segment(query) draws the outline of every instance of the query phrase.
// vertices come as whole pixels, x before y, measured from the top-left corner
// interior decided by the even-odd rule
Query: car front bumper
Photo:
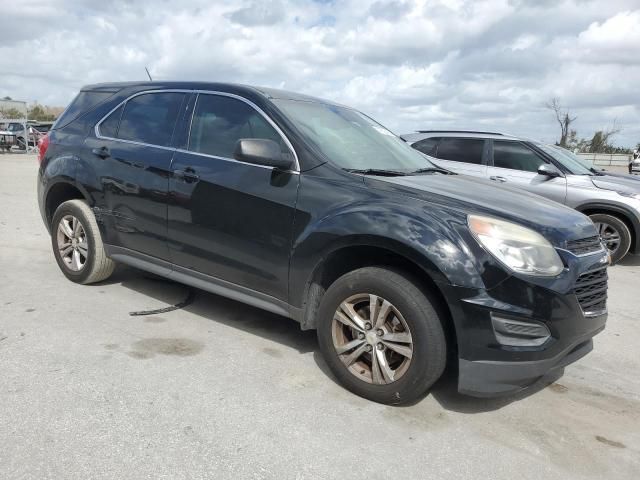
[[[479,360],[473,361],[459,359],[459,370],[458,391],[464,394],[479,397],[493,397],[514,394],[534,384],[545,377],[550,377],[558,373],[562,374],[564,367],[578,360],[590,352],[593,348],[593,341],[591,337],[604,329],[604,319],[602,327],[588,336],[588,339],[583,341],[554,357],[540,360],[528,361],[485,361]]]
[[[585,314],[576,294],[576,283],[559,290],[552,287],[531,283],[524,279],[512,276],[494,288],[485,290],[448,286],[443,289],[454,322],[458,359],[458,391],[465,394],[483,397],[513,394],[535,383],[543,377],[560,372],[566,366],[586,355],[593,347],[592,338],[605,328],[607,317],[606,310]],[[605,269],[604,256],[596,255],[575,260],[574,267],[579,278]]]

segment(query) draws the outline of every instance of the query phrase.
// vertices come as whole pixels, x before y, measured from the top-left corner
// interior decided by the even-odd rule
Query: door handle
[[[104,159],[110,157],[110,153],[108,147],[104,146],[100,148],[93,148],[91,151],[92,153],[100,158]]]
[[[173,173],[174,177],[182,179],[185,183],[194,183],[199,181],[199,177],[195,171],[192,167],[187,167],[182,170],[175,170]]]
[[[502,183],[506,182],[508,180],[504,177],[500,176],[489,176],[490,180],[495,181]]]

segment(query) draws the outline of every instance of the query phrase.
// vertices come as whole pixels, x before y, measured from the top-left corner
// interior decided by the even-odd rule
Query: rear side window
[[[91,110],[96,106],[114,95],[115,91],[81,91],[62,114],[56,121],[52,128],[60,128],[66,126],[81,115]]]
[[[100,135],[105,137],[116,138],[118,127],[124,106],[123,104],[113,112],[100,124],[99,129]]]
[[[192,122],[188,149],[191,151],[226,158],[233,158],[233,156],[237,141],[243,138],[255,138],[272,140],[279,144],[283,152],[288,152],[287,148],[278,132],[254,109],[244,102],[233,98],[217,95],[199,94]]]
[[[428,139],[421,140],[412,144],[412,147],[425,154],[432,156],[436,156],[436,148],[440,139],[439,137],[426,138]]]
[[[543,159],[530,149],[518,142],[494,141],[493,150],[494,166],[496,167],[533,172],[537,172],[539,166],[546,163]]]
[[[127,101],[124,107],[117,132],[117,138],[132,141],[161,146],[169,146],[185,94],[181,93],[168,93],[151,93],[139,95]],[[99,130],[102,134],[102,124]]]
[[[441,139],[437,149],[437,158],[465,163],[476,164],[481,164],[484,145],[484,139],[458,138],[448,138],[446,137]]]

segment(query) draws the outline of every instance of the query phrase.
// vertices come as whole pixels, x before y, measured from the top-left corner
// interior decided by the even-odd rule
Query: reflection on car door
[[[288,268],[296,197],[300,175],[291,171],[278,171],[273,168],[240,162],[232,158],[237,141],[242,138],[260,138],[273,140],[280,144],[284,154],[293,157],[293,153],[280,134],[261,112],[245,101],[220,94],[199,93],[197,97],[190,125],[186,123],[184,128],[191,132],[185,149],[177,149],[171,168],[172,174],[169,184],[171,199],[168,211],[169,249],[174,264],[284,300],[288,297]]]
[[[435,154],[438,160],[435,162],[444,167],[457,173],[470,175],[485,178],[487,166],[485,161],[486,155],[485,140],[477,138],[465,138],[443,137],[438,144]]]
[[[488,168],[488,177],[497,183],[523,189],[565,204],[567,187],[565,177],[559,177],[551,178],[537,173],[538,167],[543,164],[548,163],[538,154],[522,143],[517,141],[493,140],[491,151],[492,163]]]

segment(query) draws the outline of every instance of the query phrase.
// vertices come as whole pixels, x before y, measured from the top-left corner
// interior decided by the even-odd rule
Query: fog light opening
[[[491,315],[492,325],[496,339],[500,344],[505,346],[534,347],[542,345],[552,336],[547,326],[542,323],[533,321],[527,322],[500,317],[492,313]]]

